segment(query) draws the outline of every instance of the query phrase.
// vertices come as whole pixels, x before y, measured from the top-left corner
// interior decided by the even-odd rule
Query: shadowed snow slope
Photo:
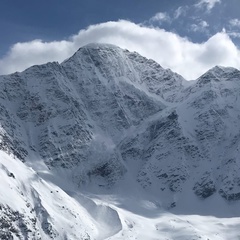
[[[180,239],[239,239],[240,209],[240,161],[239,157],[240,143],[240,72],[236,69],[216,66],[194,81],[188,82],[179,75],[140,55],[108,44],[91,44],[81,48],[70,58],[60,64],[55,62],[29,68],[23,72],[0,77],[0,239]]]

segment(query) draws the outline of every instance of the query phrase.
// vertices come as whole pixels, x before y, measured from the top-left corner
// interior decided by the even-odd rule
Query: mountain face
[[[240,144],[240,98],[240,71],[233,68],[215,67],[194,81],[188,82],[179,75],[168,69],[164,69],[154,61],[112,45],[100,44],[91,44],[81,48],[71,57],[60,64],[55,62],[29,68],[23,72],[0,77],[0,171],[2,182],[0,188],[0,239],[130,239],[130,232],[139,239],[155,239],[161,235],[159,222],[154,223],[154,237],[140,234],[134,222],[124,215],[124,209],[139,215],[166,210],[185,213],[190,209],[189,205],[196,206],[210,204],[224,207],[226,215],[239,214],[235,209],[239,205],[240,195],[240,162],[239,158]],[[139,203],[143,200],[155,208],[145,207]],[[188,231],[184,236],[193,237]],[[167,239],[181,239],[174,236]]]

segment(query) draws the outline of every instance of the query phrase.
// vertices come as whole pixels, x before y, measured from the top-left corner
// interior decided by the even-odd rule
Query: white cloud
[[[231,40],[225,31],[218,33],[202,44],[194,43],[187,39],[181,37],[174,33],[157,28],[140,26],[131,22],[122,20],[117,22],[108,22],[96,25],[93,25],[86,29],[80,31],[79,33],[64,41],[44,42],[40,40],[36,40],[29,42],[15,44],[4,58],[0,59],[0,73],[9,73],[18,70],[22,70],[31,65],[44,63],[50,61],[61,61],[70,56],[80,47],[88,43],[93,42],[111,43],[130,50],[139,52],[142,55],[155,60],[160,63],[163,67],[171,69],[181,74],[188,79],[193,79],[202,74],[210,68],[216,65],[229,66],[240,68],[240,52]]]
[[[151,17],[149,21],[152,22],[160,22],[158,23],[167,22],[171,22],[171,20],[168,14],[164,12],[160,12],[156,13],[152,18]]]
[[[233,27],[240,27],[240,20],[235,18],[236,19],[231,19],[229,22],[229,24]]]
[[[238,60],[240,56],[240,52],[234,44],[226,33],[222,32],[213,36],[206,42],[201,46],[199,55],[196,55],[196,61],[199,61],[199,63],[202,63],[207,66],[215,65],[232,66],[238,68],[240,68],[240,64],[239,64]]]
[[[193,24],[192,23],[191,28],[190,30],[194,32],[206,32],[206,31],[209,26],[209,25],[206,21],[200,20],[198,24]]]
[[[221,3],[221,0],[200,0],[196,5],[195,3],[195,7],[200,8],[206,8],[208,12],[212,12],[211,11],[217,3]]]
[[[6,56],[0,59],[0,74],[6,74],[11,73],[15,71],[21,71],[28,67],[32,65],[45,63],[49,61],[62,61],[67,58],[72,54],[73,54],[76,49],[74,42],[70,41],[62,41],[44,42],[41,40],[34,40],[29,42],[19,43],[14,44],[9,51]]]

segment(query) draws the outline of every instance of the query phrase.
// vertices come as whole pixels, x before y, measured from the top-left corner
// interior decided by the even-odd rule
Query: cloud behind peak
[[[138,52],[144,56],[155,60],[163,66],[179,73],[188,79],[194,79],[198,77],[210,68],[216,65],[229,66],[240,68],[239,58],[240,56],[240,51],[234,44],[226,32],[221,32],[214,35],[204,43],[195,43],[172,32],[169,32],[159,28],[150,27],[139,25],[129,21],[123,20],[112,21],[90,26],[82,30],[77,34],[70,37],[66,40],[59,41],[45,42],[41,40],[36,40],[28,42],[14,44],[9,51],[6,56],[0,59],[0,74],[4,74],[11,73],[15,71],[21,71],[32,65],[45,63],[51,61],[56,61],[61,62],[72,55],[80,47],[89,43],[95,42],[102,43],[110,43],[129,50]]]

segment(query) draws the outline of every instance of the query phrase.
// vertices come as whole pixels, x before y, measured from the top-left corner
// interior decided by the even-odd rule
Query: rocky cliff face
[[[240,201],[240,162],[239,157],[240,137],[239,112],[240,73],[237,69],[218,67],[213,68],[196,80],[189,83],[180,76],[168,69],[164,69],[154,61],[111,45],[99,44],[91,44],[79,49],[73,56],[62,63],[49,63],[39,66],[34,66],[22,72],[0,77],[0,150],[5,158],[15,159],[11,164],[12,172],[6,162],[2,164],[2,174],[11,180],[5,186],[13,184],[14,194],[20,195],[20,201],[27,207],[14,209],[14,204],[7,204],[6,198],[1,198],[0,237],[7,239],[17,235],[37,239],[40,235],[54,238],[64,233],[59,230],[60,224],[54,224],[54,214],[58,213],[57,206],[52,213],[46,205],[47,197],[41,195],[37,187],[25,182],[24,178],[20,175],[18,180],[14,173],[14,161],[22,161],[25,165],[18,163],[23,172],[28,172],[27,166],[33,168],[36,178],[57,183],[60,175],[74,186],[81,187],[90,184],[100,188],[111,189],[130,175],[129,181],[137,182],[148,194],[156,195],[162,206],[169,208],[175,207],[186,192],[192,192],[198,199],[205,199],[217,194],[226,201]],[[94,225],[91,230],[85,228],[80,239],[88,239],[95,234]],[[62,194],[59,198],[63,201],[61,211],[64,212],[70,198]],[[53,193],[50,186],[42,184],[42,188]],[[27,192],[25,198],[21,196],[22,185]],[[67,214],[76,214],[77,210],[68,209]],[[111,212],[112,217],[117,223],[119,219]],[[77,231],[75,226],[71,236]],[[57,186],[62,188],[64,184]]]

